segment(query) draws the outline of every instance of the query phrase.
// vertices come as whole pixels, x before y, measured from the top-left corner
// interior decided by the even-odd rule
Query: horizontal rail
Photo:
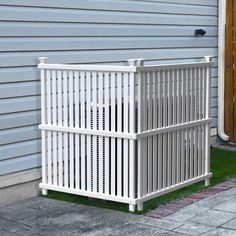
[[[79,65],[53,64],[38,64],[38,68],[43,69],[62,70],[77,70],[86,71],[105,72],[136,72],[136,67],[132,66],[115,66],[105,65],[107,66],[101,65]]]
[[[75,70],[88,71],[109,72],[132,72],[147,71],[158,70],[175,69],[184,68],[182,69],[189,68],[211,66],[215,63],[212,62],[195,62],[191,63],[187,63],[167,64],[155,65],[135,66],[121,66],[101,65],[81,65],[61,64],[44,64],[42,63],[38,64],[38,68],[42,69],[67,70]]]
[[[136,71],[138,72],[145,71],[160,70],[177,69],[184,69],[188,68],[203,67],[211,66],[215,63],[211,62],[196,62],[192,63],[186,63],[172,64],[168,64],[154,65],[140,66],[136,67]]]
[[[68,127],[53,125],[42,125],[44,124],[39,125],[40,130],[53,131],[71,133],[81,134],[98,136],[107,137],[119,138],[135,140],[163,133],[179,130],[186,128],[194,127],[200,125],[206,124],[211,122],[213,120],[211,119],[203,119],[205,120],[194,121],[192,122],[188,122],[176,125],[169,126],[152,130],[136,134],[127,133],[121,132],[117,132],[101,130],[95,130],[87,129],[72,127]]]
[[[49,184],[40,183],[39,187],[43,189],[47,189],[50,190],[63,192],[73,194],[75,194],[87,197],[97,198],[101,198],[107,200],[125,203],[132,204],[139,204],[143,202],[147,201],[156,197],[161,196],[170,192],[172,192],[181,188],[183,188],[195,183],[203,181],[212,177],[212,173],[195,178],[186,181],[171,187],[164,189],[161,190],[148,195],[140,199],[134,199],[105,194],[103,193],[97,193],[93,192],[74,189],[64,187],[56,186]]]
[[[212,119],[202,119],[204,120],[193,121],[180,124],[172,125],[173,126],[168,126],[152,130],[147,131],[137,134],[136,139],[144,138],[155,135],[168,132],[179,130],[181,130],[185,128],[195,127],[196,126],[211,123]]]
[[[79,195],[87,197],[98,198],[104,199],[106,200],[118,202],[130,204],[135,204],[135,199],[128,198],[111,195],[105,194],[103,193],[91,192],[87,190],[81,190],[68,188],[64,187],[56,186],[48,184],[40,183],[39,186],[40,188],[45,189],[56,191]]]
[[[109,137],[118,138],[129,139],[133,140],[137,139],[136,134],[122,133],[115,132],[111,131],[99,130],[85,129],[72,127],[68,127],[53,125],[39,125],[39,127],[41,130],[52,131],[62,132],[71,133],[81,134],[88,135],[100,136],[105,137]]]
[[[145,202],[149,200],[163,195],[177,190],[188,186],[193,184],[196,183],[203,181],[212,177],[212,173],[209,173],[209,174],[197,177],[183,182],[159,191],[152,193],[148,195],[147,195],[141,199],[137,199],[135,200],[135,204],[139,204],[143,202]]]

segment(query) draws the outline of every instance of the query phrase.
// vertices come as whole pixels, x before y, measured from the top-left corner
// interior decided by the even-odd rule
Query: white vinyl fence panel
[[[143,65],[143,60],[129,60],[129,66],[74,65],[44,64],[44,58],[40,58],[41,80],[42,123],[39,127],[42,131],[42,182],[40,186],[43,190],[43,194],[47,194],[47,190],[53,190],[126,203],[130,205],[130,211],[134,211],[137,205],[139,210],[143,210],[143,203],[148,200],[205,179],[207,186],[211,176],[209,162],[210,162],[209,145],[210,123],[209,110],[211,71],[212,64],[207,56],[207,61],[197,63],[148,66]]]

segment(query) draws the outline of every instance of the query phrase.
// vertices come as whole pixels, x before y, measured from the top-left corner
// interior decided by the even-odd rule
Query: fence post
[[[138,67],[139,66],[143,66],[144,64],[144,60],[146,59],[140,58],[138,59],[128,59],[128,62],[130,66]]]
[[[207,176],[210,172],[210,123],[208,123],[206,124],[205,137],[206,142],[205,151],[205,173]],[[206,87],[206,117],[204,118],[209,119],[210,117],[210,101],[211,83],[211,68],[209,65],[207,68]],[[210,186],[210,178],[207,178],[205,181],[205,185],[206,187]],[[207,62],[211,62],[212,61],[212,57],[210,56],[205,56],[205,58]]]
[[[142,142],[139,138],[138,143],[138,167],[138,171],[137,190],[137,197],[138,199],[142,199],[143,195],[143,154]],[[138,121],[137,119],[138,125],[138,133],[142,132],[143,122],[142,116],[143,118],[142,109],[143,106],[142,103],[143,90],[142,83],[142,79],[141,72],[138,72],[137,82],[138,84]],[[136,67],[145,65],[144,64],[144,59],[140,58],[142,59],[129,59],[128,61],[130,66],[136,66]],[[138,211],[142,211],[143,209],[143,202],[139,202],[137,208]]]
[[[40,69],[41,83],[41,124],[44,125],[46,124],[46,107],[45,102],[46,104],[45,95],[46,84],[45,81],[45,71],[44,69]],[[44,130],[42,130],[42,183],[45,184],[46,184],[46,176],[47,178],[46,169],[46,131]],[[39,62],[40,65],[44,64],[47,57],[42,57],[38,58]],[[42,195],[47,195],[48,192],[47,189],[42,189]]]
[[[131,73],[130,74],[130,121],[130,132],[134,134],[135,132],[135,125],[136,127],[135,121],[136,123],[135,114],[135,73],[133,72]],[[130,186],[130,195],[129,197],[134,200],[135,198],[135,152],[135,142],[134,140],[130,140]],[[131,67],[143,66],[143,59],[129,59],[128,62]],[[129,207],[129,211],[134,212],[135,210],[135,206],[134,204],[130,204]]]

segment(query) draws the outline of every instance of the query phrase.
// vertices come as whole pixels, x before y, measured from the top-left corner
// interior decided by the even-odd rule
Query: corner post
[[[206,145],[205,150],[205,175],[209,175],[210,173],[210,123],[208,123],[204,126],[206,127],[205,134]],[[211,67],[209,66],[207,67],[206,84],[206,99],[205,103],[206,111],[206,117],[204,118],[209,119],[210,117],[210,106],[211,88]],[[206,178],[208,179],[205,179],[205,187],[211,186],[210,185],[210,178]],[[211,62],[212,60],[212,56],[205,56],[206,63],[207,62]]]
[[[43,196],[47,196],[48,194],[48,190],[46,189],[42,189],[42,194]]]
[[[137,198],[142,200],[143,196],[143,147],[142,149],[143,144],[142,140],[138,138],[137,143],[138,141],[138,164],[137,162],[138,170],[137,190]],[[137,124],[138,128],[137,132],[139,133],[143,131],[143,115],[142,113],[143,103],[142,99],[143,95],[143,85],[142,87],[143,80],[141,74],[141,72],[138,72],[136,79],[136,83],[134,84],[138,84],[138,111],[138,122],[134,127],[134,131]],[[142,58],[138,59],[129,59],[128,62],[130,66],[136,67],[140,67],[144,66],[144,60],[145,59]],[[143,210],[143,203],[142,202],[138,203],[137,208],[138,212]],[[133,208],[136,206],[130,206],[130,211],[134,210]],[[132,198],[136,198],[134,192]],[[135,161],[133,159],[133,164],[135,167]]]
[[[204,57],[206,61],[207,62],[212,62],[212,60],[213,56],[207,55],[209,56],[204,56]]]
[[[130,66],[138,67],[139,66],[143,66],[144,64],[144,59],[142,58],[138,58],[140,59],[129,59],[128,62]]]
[[[129,204],[129,211],[131,212],[135,212],[135,210],[136,206],[132,204]]]
[[[44,69],[40,69],[41,81],[41,124],[46,124],[46,88],[45,75],[45,71]],[[44,130],[42,130],[42,184],[46,184],[46,145],[46,131]],[[46,61],[47,57],[40,57],[39,59],[38,57],[39,63],[39,65],[41,65],[45,64],[45,59]],[[42,189],[42,195],[46,195],[48,194],[48,190],[46,189]]]
[[[45,57],[39,57],[38,60],[39,60],[39,64],[42,64],[40,65],[45,64],[45,61],[49,58]]]

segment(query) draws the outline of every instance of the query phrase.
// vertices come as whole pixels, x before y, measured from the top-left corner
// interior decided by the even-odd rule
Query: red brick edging
[[[176,200],[171,202],[164,205],[161,205],[145,214],[147,216],[157,218],[163,218],[178,211],[182,208],[193,203],[201,200],[208,197],[216,194],[230,189],[236,187],[236,179],[232,179],[227,181],[226,181],[217,185],[213,187],[209,187],[201,191],[190,195],[181,199]]]

